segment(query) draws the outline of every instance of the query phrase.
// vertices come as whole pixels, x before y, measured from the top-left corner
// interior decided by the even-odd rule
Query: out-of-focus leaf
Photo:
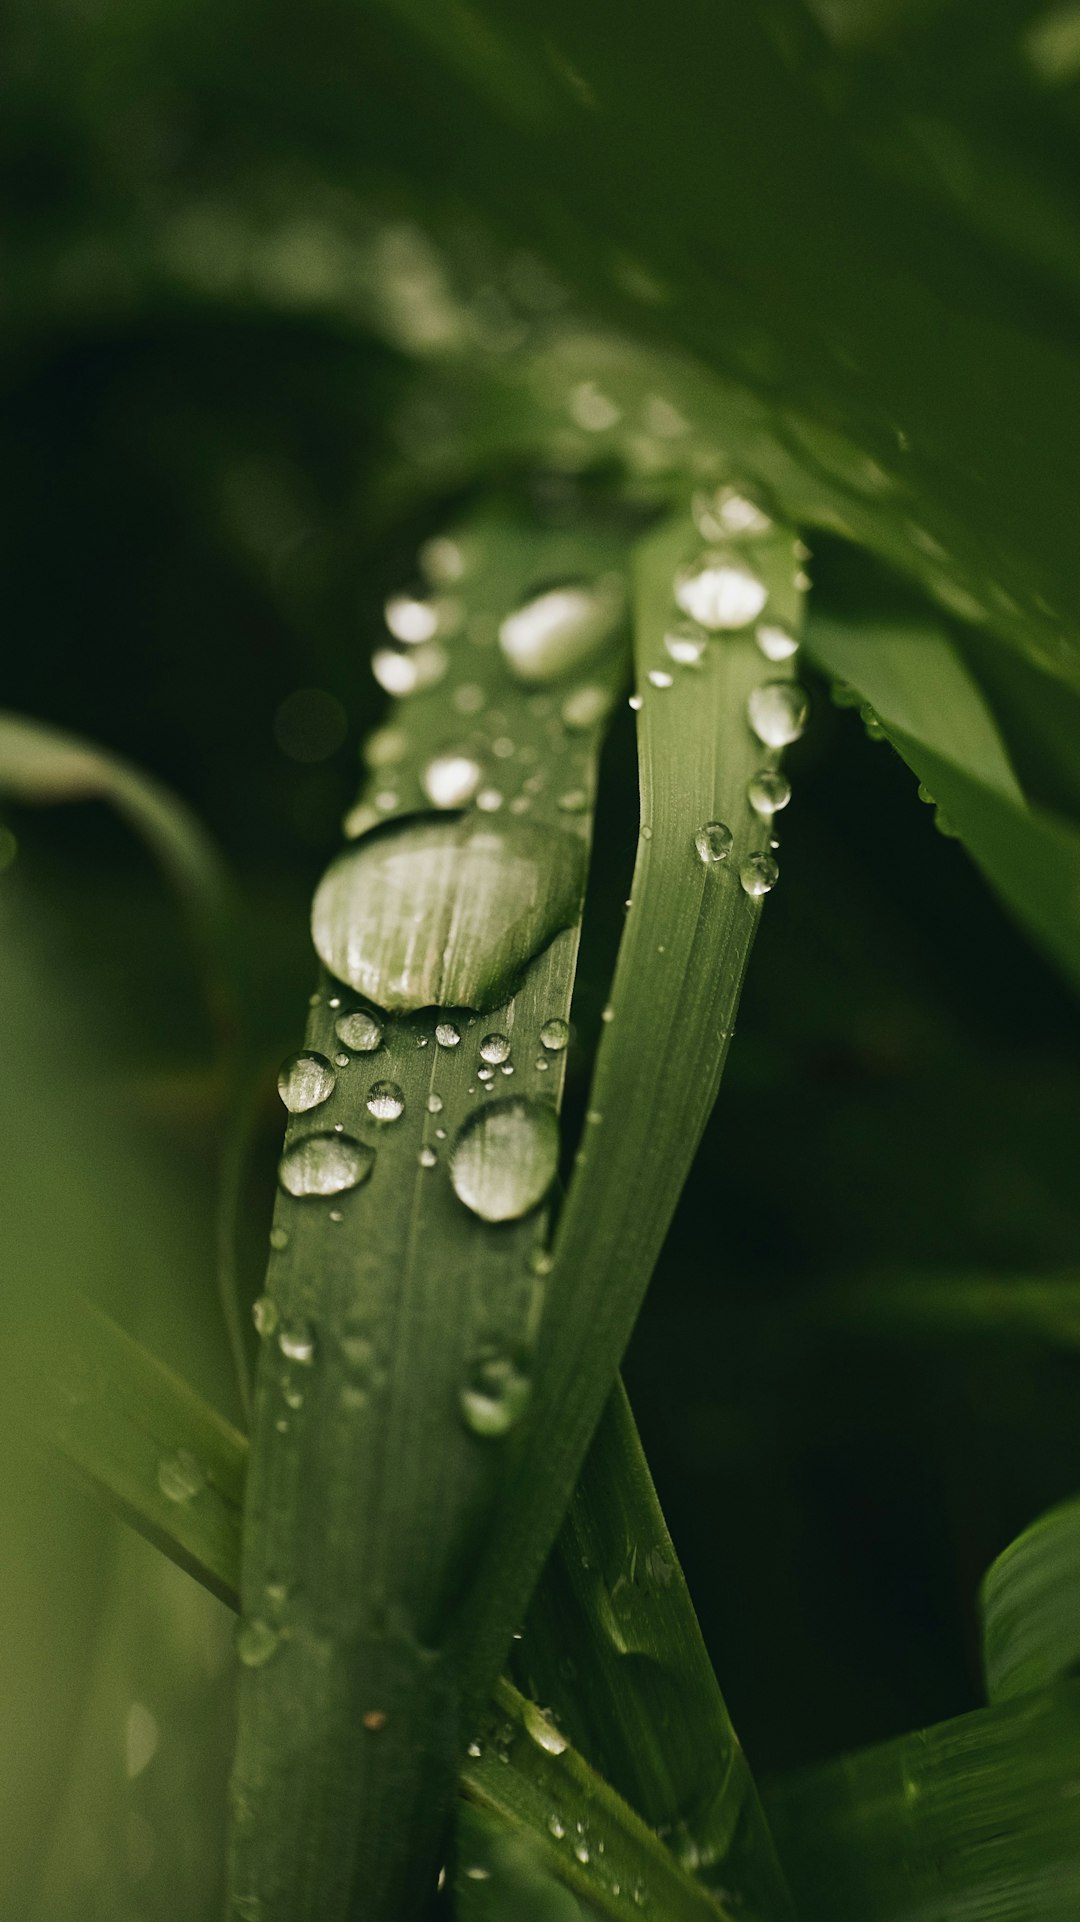
[[[930,1273],[921,1270],[903,1275],[870,1275],[825,1291],[812,1307],[813,1319],[882,1334],[924,1334],[929,1340],[951,1335],[961,1338],[1026,1338],[1066,1349],[1080,1348],[1080,1277],[1064,1276],[1041,1279],[1013,1276]]]
[[[1080,1668],[1080,1500],[1074,1500],[1049,1511],[1023,1532],[993,1563],[982,1581],[980,1599],[987,1694],[992,1702],[1002,1702],[1076,1676]]]
[[[824,671],[854,688],[868,702],[890,739],[943,811],[999,897],[1074,982],[1080,981],[1080,828],[1040,807],[1027,804],[1007,775],[1008,764],[992,730],[984,700],[946,638],[902,622],[855,623],[816,615],[809,625],[806,649]],[[945,703],[935,715],[934,686],[943,690]]]
[[[1072,1922],[1080,1906],[1080,1847],[1075,1805],[1080,1789],[1080,1684],[1074,1683],[946,1722],[780,1781],[767,1802],[803,1922],[996,1922]]]

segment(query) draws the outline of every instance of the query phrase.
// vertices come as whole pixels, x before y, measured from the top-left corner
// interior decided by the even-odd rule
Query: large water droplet
[[[777,770],[763,769],[750,778],[747,787],[747,797],[751,806],[758,815],[768,819],[787,806],[791,797],[791,784],[785,775]]]
[[[611,639],[622,621],[624,602],[622,586],[615,580],[596,584],[572,583],[553,587],[533,597],[503,620],[498,636],[505,659],[518,678],[529,683],[547,683],[577,670]]]
[[[568,1746],[567,1739],[541,1707],[526,1699],[522,1705],[522,1719],[526,1731],[535,1744],[547,1753],[557,1756],[565,1752]]]
[[[439,1047],[449,1050],[459,1046],[461,1039],[461,1033],[455,1023],[443,1021],[436,1025],[435,1034],[436,1041]],[[439,1107],[443,1105],[440,1100]]]
[[[388,1123],[398,1120],[404,1111],[405,1103],[404,1095],[399,1085],[390,1080],[381,1080],[374,1083],[368,1093],[366,1104],[369,1113],[379,1122]]]
[[[798,740],[804,732],[809,713],[809,698],[805,689],[795,682],[784,680],[765,682],[752,690],[748,700],[748,719],[755,735],[766,746],[779,748]]]
[[[292,1144],[279,1161],[279,1181],[290,1194],[299,1197],[331,1196],[355,1188],[370,1176],[375,1160],[375,1150],[348,1135],[331,1132],[312,1135]]]
[[[554,1109],[540,1102],[514,1097],[497,1099],[468,1118],[459,1131],[450,1155],[451,1182],[460,1200],[484,1221],[498,1222],[520,1218],[539,1203],[547,1192],[558,1166],[559,1130]]]
[[[493,1065],[500,1065],[508,1059],[511,1049],[509,1038],[501,1032],[493,1032],[484,1036],[480,1044],[479,1052],[484,1061]]]
[[[335,1023],[335,1034],[344,1047],[355,1053],[369,1053],[378,1049],[383,1039],[384,1025],[376,1015],[368,1010],[361,1009],[351,1011],[338,1017]]]
[[[745,627],[761,613],[767,598],[767,589],[756,573],[737,554],[715,549],[680,567],[675,576],[673,587],[675,600],[682,611],[710,631],[736,631]]]
[[[413,1010],[434,1005],[485,1008],[502,1001],[519,971],[577,912],[583,878],[584,850],[578,837],[516,819],[497,824],[471,816],[418,819],[367,835],[334,860],[316,890],[312,915],[313,944],[328,970],[382,1009]]]
[[[757,852],[748,856],[740,868],[740,881],[745,892],[754,899],[770,892],[779,877],[779,867],[774,857],[766,852]]]
[[[730,853],[733,841],[732,831],[726,824],[714,821],[705,824],[697,832],[694,838],[696,850],[702,862],[707,865],[717,864],[727,859]]]
[[[206,1474],[196,1457],[188,1450],[181,1448],[162,1456],[158,1462],[157,1475],[159,1489],[166,1499],[182,1506],[188,1505],[206,1486]]]
[[[475,758],[464,752],[446,752],[436,756],[427,764],[422,777],[422,785],[427,798],[438,808],[457,808],[463,806],[476,793],[482,778],[482,768]]]
[[[460,1399],[462,1413],[467,1426],[475,1433],[486,1438],[499,1438],[508,1432],[519,1419],[527,1405],[531,1391],[529,1376],[512,1355],[489,1351],[475,1359],[469,1368]]]
[[[414,597],[407,594],[395,594],[385,602],[384,615],[387,627],[396,640],[408,645],[421,644],[432,640],[439,629],[439,609],[435,602]]]
[[[289,1113],[305,1112],[325,1102],[333,1092],[336,1084],[336,1075],[333,1067],[327,1058],[318,1052],[301,1052],[293,1055],[283,1063],[278,1076],[278,1092]]]

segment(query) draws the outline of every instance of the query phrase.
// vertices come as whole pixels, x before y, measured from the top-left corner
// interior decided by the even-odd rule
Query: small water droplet
[[[505,618],[499,627],[499,642],[508,665],[520,679],[533,684],[551,682],[579,668],[610,640],[622,621],[625,594],[617,579],[596,584],[570,583],[541,592]]]
[[[433,1114],[437,1114],[441,1112],[443,1108],[443,1100],[438,1094],[433,1092],[428,1096],[426,1104],[427,1112]]]
[[[439,1046],[445,1049],[451,1049],[457,1047],[461,1040],[461,1033],[455,1024],[450,1022],[438,1023],[435,1030],[436,1040]]]
[[[570,1027],[567,1021],[559,1017],[551,1017],[541,1025],[539,1038],[544,1049],[552,1053],[562,1052],[567,1048],[570,1038]]]
[[[588,795],[584,788],[574,788],[565,791],[557,797],[557,806],[561,811],[569,813],[580,813],[588,807]]]
[[[186,1505],[201,1493],[206,1484],[206,1473],[196,1457],[188,1450],[181,1448],[162,1456],[157,1463],[157,1479],[160,1492],[168,1500],[182,1506]]]
[[[798,638],[781,626],[762,623],[755,629],[755,638],[760,651],[770,662],[779,662],[789,658],[796,653],[799,645]]]
[[[479,1052],[483,1060],[489,1064],[498,1065],[506,1061],[509,1057],[511,1045],[508,1037],[500,1032],[491,1032],[481,1040]]]
[[[335,1024],[335,1036],[345,1047],[355,1053],[367,1053],[375,1051],[382,1043],[385,1024],[373,1013],[363,1008],[340,1015]]]
[[[774,887],[779,876],[779,868],[774,856],[765,852],[757,852],[748,856],[740,868],[740,880],[745,893],[754,898],[764,896]]]
[[[483,813],[494,813],[499,811],[503,805],[504,797],[501,791],[492,787],[483,787],[476,796],[476,806]]]
[[[930,791],[924,784],[920,782],[917,788],[917,797],[919,801],[926,805],[932,806],[936,805],[935,798]]]
[[[464,715],[471,716],[481,712],[486,704],[487,697],[484,688],[476,683],[462,683],[453,691],[452,701],[456,711]]]
[[[252,1304],[252,1317],[255,1328],[260,1338],[267,1338],[273,1334],[278,1324],[278,1308],[272,1297],[263,1293]]]
[[[428,1169],[436,1166],[438,1158],[436,1151],[429,1145],[425,1144],[418,1152],[418,1162],[421,1167]]]
[[[277,1338],[280,1351],[285,1358],[302,1366],[312,1366],[316,1354],[317,1340],[314,1328],[306,1319],[297,1318],[286,1321],[279,1329]]]
[[[288,1230],[282,1226],[276,1225],[270,1229],[269,1241],[271,1248],[279,1252],[288,1246],[290,1238]]]
[[[280,1634],[271,1624],[259,1618],[242,1619],[236,1631],[236,1648],[241,1663],[250,1668],[260,1667],[270,1660],[279,1646]]]
[[[338,1194],[355,1188],[371,1176],[376,1151],[352,1137],[328,1132],[309,1136],[291,1145],[279,1161],[279,1180],[283,1188],[296,1197],[320,1197]]]
[[[464,1878],[478,1882],[487,1882],[491,1876],[490,1870],[480,1865],[469,1865],[464,1870]]]
[[[564,725],[572,732],[586,731],[597,725],[608,714],[612,701],[611,691],[603,686],[587,684],[573,690],[563,701],[560,711],[560,717]]]
[[[387,628],[397,641],[411,646],[431,641],[439,629],[439,611],[436,602],[416,598],[407,594],[396,594],[387,599],[384,608],[384,616]]]
[[[405,1104],[404,1094],[398,1084],[388,1080],[379,1080],[373,1084],[367,1095],[366,1104],[368,1112],[379,1122],[386,1123],[397,1121],[404,1112]]]
[[[582,1836],[575,1841],[573,1847],[573,1852],[576,1859],[581,1865],[586,1865],[590,1862],[591,1856],[590,1848],[586,1839]]]
[[[522,1718],[526,1731],[535,1744],[547,1753],[553,1755],[560,1755],[565,1752],[568,1746],[567,1740],[545,1711],[532,1701],[524,1700],[522,1707]]]
[[[472,1432],[485,1438],[498,1439],[507,1433],[521,1417],[530,1398],[531,1384],[528,1376],[515,1357],[489,1350],[471,1362],[460,1397],[460,1406],[466,1424]]]
[[[475,1112],[464,1123],[455,1140],[450,1159],[451,1182],[460,1200],[484,1221],[495,1222],[518,1219],[540,1203],[550,1186],[558,1164],[559,1130],[555,1111],[544,1103],[519,1097],[503,1097]]]
[[[478,1740],[472,1740],[467,1747],[467,1753],[470,1759],[477,1760],[481,1758],[484,1753],[482,1743]]]
[[[696,665],[703,658],[707,644],[707,637],[704,631],[691,621],[680,621],[669,627],[664,636],[664,647],[670,658],[678,664],[684,666]]]
[[[648,672],[648,682],[657,689],[667,689],[673,685],[673,677],[667,670],[653,669]]]
[[[862,721],[867,735],[871,740],[879,741],[885,738],[886,730],[873,707],[868,703],[862,703],[859,707],[859,714]]]
[[[682,611],[711,632],[738,631],[757,618],[767,600],[767,589],[756,573],[737,555],[724,550],[711,550],[679,568],[674,578],[673,589],[676,602]]]
[[[459,580],[465,572],[466,562],[463,550],[457,542],[446,536],[435,536],[425,541],[420,548],[418,556],[419,565],[426,578],[437,585],[449,585]]]
[[[477,1072],[477,1078],[482,1084],[490,1083],[494,1078],[494,1069],[489,1067],[481,1067]]]
[[[544,1247],[537,1247],[531,1254],[527,1264],[531,1272],[539,1277],[547,1276],[554,1268],[554,1258],[550,1250]]]
[[[372,671],[377,682],[388,694],[402,698],[436,685],[444,676],[448,662],[445,650],[437,643],[432,642],[415,647],[407,653],[392,647],[377,648],[372,657]]]
[[[785,775],[778,770],[763,769],[751,777],[747,785],[747,797],[751,806],[760,817],[769,818],[787,806],[791,798],[791,784]]]
[[[421,784],[425,794],[434,806],[441,808],[455,808],[463,806],[476,793],[482,778],[482,767],[469,753],[448,751],[434,757],[427,765],[422,776]]]
[[[699,857],[704,864],[711,865],[725,861],[730,854],[733,842],[732,831],[723,823],[714,821],[705,824],[695,833],[694,844]]]
[[[643,698],[639,693],[629,696],[628,705],[632,711],[637,712],[641,710],[643,706]]]
[[[804,732],[809,714],[809,698],[804,688],[792,681],[777,680],[761,684],[750,692],[747,709],[750,726],[759,740],[768,747],[779,748],[798,740]]]
[[[509,736],[498,736],[491,741],[491,751],[496,758],[506,760],[512,758],[515,752],[515,744]]]
[[[934,826],[940,834],[947,838],[960,839],[959,831],[950,817],[944,809],[939,806],[935,806],[933,817]]]
[[[570,392],[569,410],[572,418],[578,426],[587,432],[605,432],[616,426],[621,418],[621,411],[617,404],[606,395],[594,380],[579,382]]]
[[[289,1113],[305,1112],[325,1102],[333,1092],[336,1084],[336,1075],[330,1061],[319,1052],[301,1052],[289,1057],[283,1064],[279,1072],[277,1085],[280,1097]]]

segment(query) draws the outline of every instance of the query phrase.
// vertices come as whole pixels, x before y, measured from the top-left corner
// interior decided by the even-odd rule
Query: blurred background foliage
[[[4,705],[88,736],[174,786],[211,830],[237,877],[245,1051],[264,1071],[239,1233],[246,1288],[258,1283],[280,1119],[269,1069],[299,1041],[310,973],[307,900],[355,789],[357,748],[385,703],[367,668],[383,595],[412,574],[416,547],[471,478],[520,466],[506,381],[534,344],[593,314],[702,354],[764,408],[825,495],[898,407],[914,415],[910,496],[955,533],[959,580],[1002,562],[991,624],[953,629],[996,712],[1028,792],[1075,823],[1080,813],[1075,657],[1051,638],[1080,631],[1074,476],[1080,259],[1080,8],[1007,0],[844,0],[670,9],[553,8],[545,85],[563,96],[592,83],[565,43],[605,44],[606,74],[648,146],[682,152],[669,178],[641,178],[632,219],[605,205],[634,170],[628,149],[602,183],[567,184],[578,135],[551,135],[527,9],[453,8],[428,25],[408,6],[327,1],[300,15],[268,0],[11,0],[3,27],[0,165],[9,212],[3,246]],[[1078,1317],[1019,1330],[992,1317],[867,1312],[866,1288],[936,1278],[1064,1278],[1077,1263],[1076,1104],[1080,1017],[1064,982],[1007,917],[959,845],[937,832],[907,767],[815,682],[815,725],[796,751],[781,884],[764,915],[727,1080],[626,1364],[631,1398],[723,1687],[754,1767],[765,1776],[961,1712],[982,1700],[974,1589],[989,1560],[1040,1510],[1080,1487]],[[215,1166],[229,1095],[194,951],[151,857],[103,805],[6,809],[0,834],[7,1068],[0,1085],[10,1309],[59,1274],[83,1287],[235,1419],[237,1412],[214,1285]],[[215,1913],[229,1732],[225,1611],[19,1453],[3,1484],[1,1827],[26,1839],[2,1871],[5,1916],[199,1919]],[[814,538],[816,595],[837,615],[908,611],[940,540],[891,499],[865,556],[857,501]],[[610,740],[574,1065],[578,1108],[636,833],[629,717]],[[634,63],[652,32],[671,54],[650,114]],[[602,286],[587,247],[592,219],[619,256]],[[682,248],[687,298],[654,297]],[[546,484],[538,498],[573,512],[573,483]],[[919,361],[936,315],[947,335],[939,361]],[[657,235],[667,208],[673,255],[630,244]],[[941,388],[968,369],[967,412]]]

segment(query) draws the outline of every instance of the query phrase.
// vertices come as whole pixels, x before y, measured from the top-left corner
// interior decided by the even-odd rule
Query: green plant
[[[2,1897],[36,1922],[160,1912],[245,1922],[590,1917],[858,1922],[1073,1916],[1077,1531],[1070,1495],[1080,1467],[1057,1419],[1075,1368],[1075,1214],[1067,1144],[1080,1028],[1080,646],[1072,536],[1080,253],[1068,217],[1070,134],[1068,35],[1020,4],[988,37],[972,5],[576,7],[341,6],[300,45],[275,13],[218,26],[113,4],[95,83],[78,80],[88,23],[55,14],[63,60],[35,67],[41,25],[16,23],[26,89],[66,166],[86,146],[107,182],[17,243],[14,429],[42,410],[85,524],[102,544],[144,508],[100,519],[78,437],[42,396],[98,393],[116,472],[128,477],[160,436],[169,490],[191,510],[198,593],[148,594],[162,651],[152,778],[135,771],[140,729],[106,706],[92,748],[62,688],[44,722],[0,723],[0,785],[21,838],[3,829],[10,1066],[1,1095],[11,1210],[10,1561],[28,1571],[10,1606],[9,1646],[64,1652],[9,1799],[20,1834]],[[982,1585],[986,1708],[962,1690],[962,1630],[924,1629],[940,1673],[913,1694],[845,1630],[851,1512],[878,1513],[843,1452],[864,1443],[902,1511],[894,1586],[906,1595],[905,1529],[969,1600]],[[693,1416],[663,1481],[684,1556],[715,1548],[740,1607],[702,1633],[619,1373],[663,1249],[693,1311],[655,1375],[648,1446]],[[704,1146],[800,768],[818,794],[796,907],[764,946],[752,1049]],[[42,802],[106,800],[172,883],[194,939],[187,972],[147,870],[111,830],[43,827]],[[206,728],[205,776],[174,771],[226,833],[244,892],[164,780],[174,707],[183,758]],[[222,1606],[239,1611],[237,1733],[228,1794],[224,1635]],[[720,1687],[752,1718],[777,1780],[758,1788]],[[945,1429],[972,1408],[995,1476],[979,1476]],[[788,1610],[813,1558],[835,1563],[828,1608]],[[356,704],[364,718],[360,793],[333,762]],[[940,1457],[956,1483],[948,1530],[926,1543]],[[694,1433],[725,1490],[714,1516],[697,1500]],[[258,646],[200,626],[218,589]],[[94,1769],[99,1732],[124,1715],[115,1776]],[[893,1598],[875,1604],[897,1647],[920,1645]],[[268,635],[285,662],[269,695],[253,666]],[[698,1180],[698,1228],[680,1244],[680,1196]],[[965,83],[954,56],[979,35],[982,79]],[[119,1548],[85,1492],[132,1527]],[[48,704],[29,664],[11,699]],[[125,989],[93,980],[103,948]]]

